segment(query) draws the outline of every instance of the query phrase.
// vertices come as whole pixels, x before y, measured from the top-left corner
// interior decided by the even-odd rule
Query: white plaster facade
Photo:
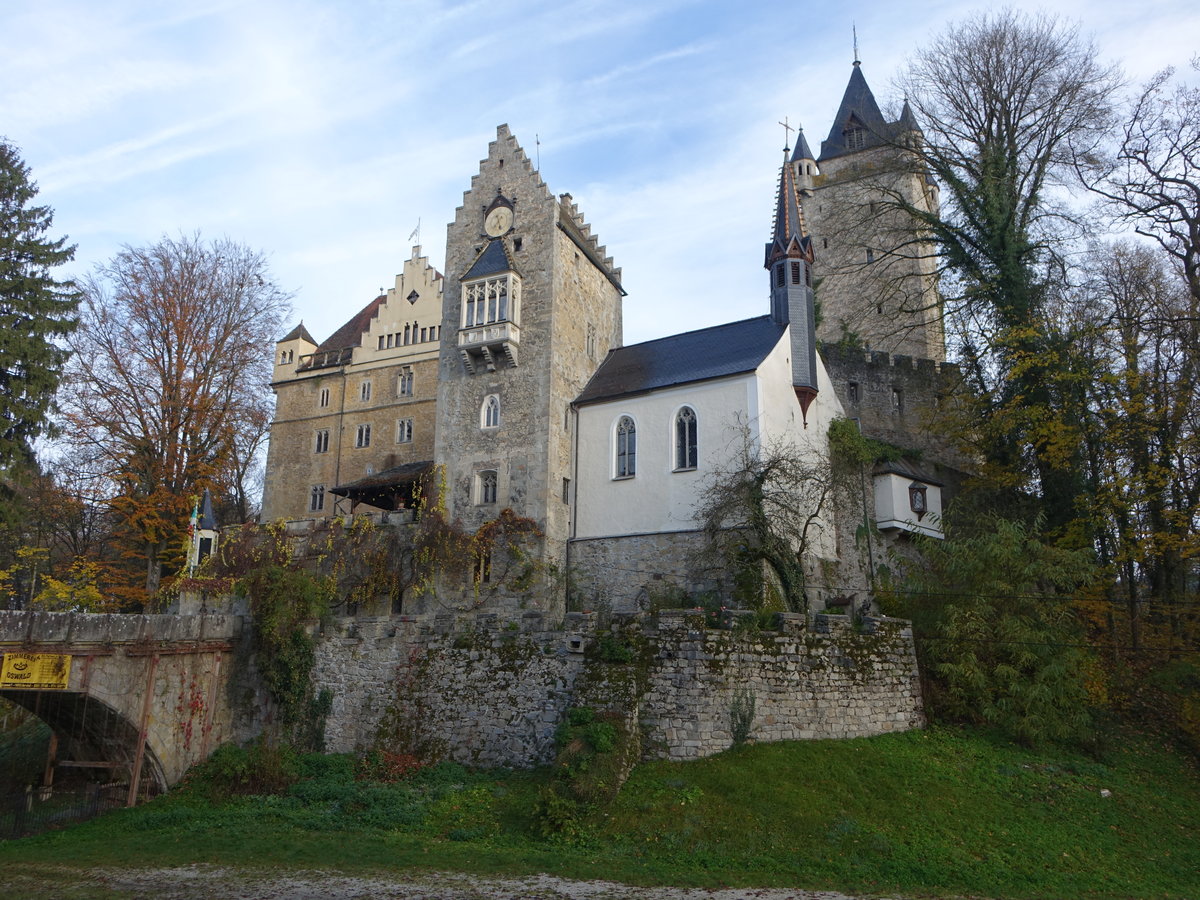
[[[695,530],[695,512],[714,473],[729,470],[742,451],[742,443],[748,437],[754,447],[794,447],[799,455],[821,461],[828,453],[827,431],[831,420],[844,414],[823,367],[819,365],[820,389],[807,414],[807,427],[792,385],[789,334],[787,330],[754,372],[669,387],[641,394],[585,405],[578,409],[573,538],[584,539]],[[696,411],[699,462],[694,469],[676,470],[675,427],[677,414],[686,406]],[[632,477],[618,477],[616,470],[617,424],[624,415],[632,418],[636,426],[636,474]],[[831,527],[823,527],[813,549],[820,558],[831,558],[835,552]]]

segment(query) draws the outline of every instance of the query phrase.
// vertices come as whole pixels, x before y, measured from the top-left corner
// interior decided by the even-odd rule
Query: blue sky
[[[198,0],[177,4],[146,0],[5,0],[0,6],[0,133],[19,146],[56,218],[55,229],[79,245],[72,275],[112,256],[122,244],[143,244],[180,231],[232,237],[267,252],[278,281],[295,295],[295,312],[321,340],[387,285],[411,252],[409,237],[419,221],[422,249],[441,269],[447,224],[499,123],[508,123],[555,193],[570,192],[624,272],[626,343],[766,312],[762,261],[783,137],[779,119],[802,122],[814,150],[827,132],[851,69],[851,25],[856,22],[864,72],[885,109],[894,98],[890,83],[913,49],[980,5],[936,0],[835,4],[771,0],[646,0],[642,2],[369,0]],[[1185,66],[1200,44],[1200,5],[1193,1],[1050,0],[1014,5],[1076,21],[1135,84],[1165,65]]]

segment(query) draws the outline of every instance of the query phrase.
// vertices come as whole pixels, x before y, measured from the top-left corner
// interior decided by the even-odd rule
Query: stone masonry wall
[[[335,694],[327,728],[327,746],[335,752],[371,747],[382,724],[385,745],[447,756],[470,765],[524,767],[550,761],[554,752],[553,735],[568,707],[596,701],[578,696],[585,685],[608,680],[598,667],[629,668],[625,682],[639,686],[626,703],[638,712],[646,756],[679,759],[702,757],[727,749],[732,743],[730,711],[737,694],[756,705],[750,735],[753,741],[856,737],[909,729],[923,724],[914,649],[907,622],[871,618],[857,631],[845,617],[784,615],[778,631],[708,629],[701,613],[668,609],[655,620],[627,619],[624,626],[639,651],[636,663],[613,664],[584,651],[597,639],[595,614],[569,613],[560,630],[535,611],[509,622],[490,616],[337,623],[321,637],[315,679]]]

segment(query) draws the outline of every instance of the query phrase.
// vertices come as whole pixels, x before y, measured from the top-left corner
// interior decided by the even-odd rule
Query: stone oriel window
[[[371,436],[371,424],[361,424],[357,426],[355,448],[366,448],[370,446]]]
[[[328,452],[329,446],[329,429],[321,429],[316,432],[315,439],[315,453],[323,453]]]
[[[314,512],[323,511],[324,503],[325,488],[324,484],[316,484],[311,487],[309,511]]]
[[[413,437],[413,420],[409,418],[397,420],[397,443],[407,443],[412,441]]]
[[[636,427],[632,418],[628,416],[622,416],[618,421],[616,429],[615,454],[615,478],[633,478],[636,473]]]
[[[520,280],[513,274],[509,273],[501,276],[464,284],[462,290],[463,316],[462,327],[471,327],[511,320],[516,321],[515,309],[519,298]]]
[[[675,419],[675,471],[683,471],[695,469],[698,464],[698,421],[694,409],[688,406],[683,406],[678,412]]]

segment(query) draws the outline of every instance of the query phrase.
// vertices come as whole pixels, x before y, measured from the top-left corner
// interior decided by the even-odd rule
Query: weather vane
[[[415,237],[415,243],[419,245],[420,243],[420,218],[419,216],[417,225],[410,234],[408,238],[409,243],[413,243]]]

